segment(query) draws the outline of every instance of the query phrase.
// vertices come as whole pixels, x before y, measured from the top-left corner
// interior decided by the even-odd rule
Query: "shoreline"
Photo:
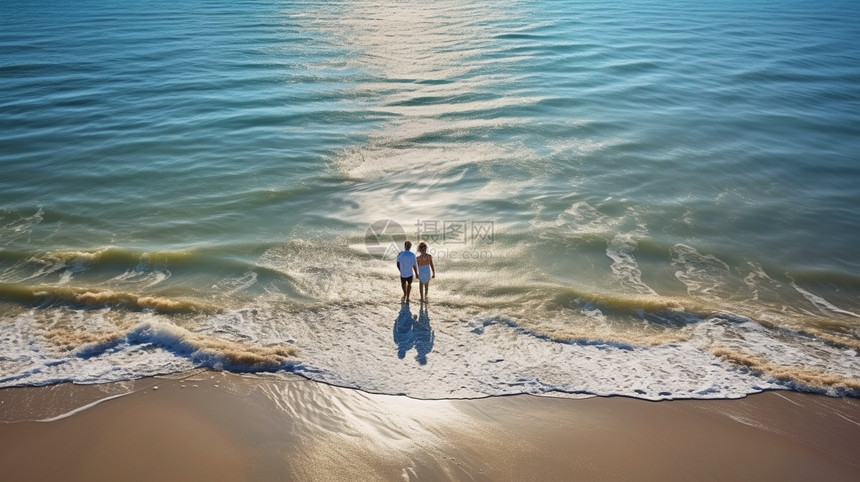
[[[400,396],[376,395],[299,378],[249,377],[221,372],[196,371],[177,377],[151,378],[105,385],[62,385],[0,389],[0,468],[9,480],[37,480],[49,477],[67,480],[140,480],[188,478],[219,480],[325,480],[351,478],[382,480],[521,480],[526,479],[683,480],[853,480],[860,469],[860,400],[790,392],[766,392],[734,400],[683,400],[654,402],[620,397],[576,399],[523,395],[464,400],[418,400]]]

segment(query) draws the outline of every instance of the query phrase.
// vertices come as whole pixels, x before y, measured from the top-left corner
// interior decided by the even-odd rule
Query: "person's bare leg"
[[[408,294],[407,288],[408,282],[402,279],[401,280],[401,287],[403,292],[403,296],[401,300],[402,302],[407,300]]]
[[[405,289],[405,298],[407,303],[410,302],[411,287],[411,283],[407,282],[406,281],[404,291]]]

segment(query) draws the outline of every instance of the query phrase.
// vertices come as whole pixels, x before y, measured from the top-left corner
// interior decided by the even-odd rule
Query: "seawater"
[[[319,381],[371,391],[425,398],[477,397],[508,394],[621,395],[650,399],[733,398],[772,388],[857,396],[860,392],[860,158],[860,6],[854,1],[692,1],[310,1],[62,2],[10,0],[0,10],[0,386],[106,382],[201,368],[247,372],[297,373]],[[393,255],[404,238],[428,241],[437,269],[426,304],[402,305]]]

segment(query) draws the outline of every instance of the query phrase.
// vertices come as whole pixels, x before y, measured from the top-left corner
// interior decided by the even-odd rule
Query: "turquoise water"
[[[106,382],[203,367],[239,371],[289,371],[338,385],[425,398],[468,397],[516,393],[617,394],[645,398],[730,398],[773,388],[853,395],[860,393],[860,188],[860,8],[854,2],[717,2],[452,1],[192,2],[5,2],[0,10],[0,160],[0,386]],[[402,307],[390,243],[423,237],[429,241],[439,275],[430,285],[430,304]]]

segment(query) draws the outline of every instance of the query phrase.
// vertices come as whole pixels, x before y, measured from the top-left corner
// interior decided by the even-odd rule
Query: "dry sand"
[[[860,472],[860,400],[768,391],[742,400],[649,402],[623,398],[595,398],[580,400],[527,396],[451,401],[423,401],[342,389],[297,378],[249,378],[222,373],[196,372],[179,377],[94,386],[57,385],[52,387],[0,389],[0,479],[12,481],[43,480],[622,480],[858,480]]]

